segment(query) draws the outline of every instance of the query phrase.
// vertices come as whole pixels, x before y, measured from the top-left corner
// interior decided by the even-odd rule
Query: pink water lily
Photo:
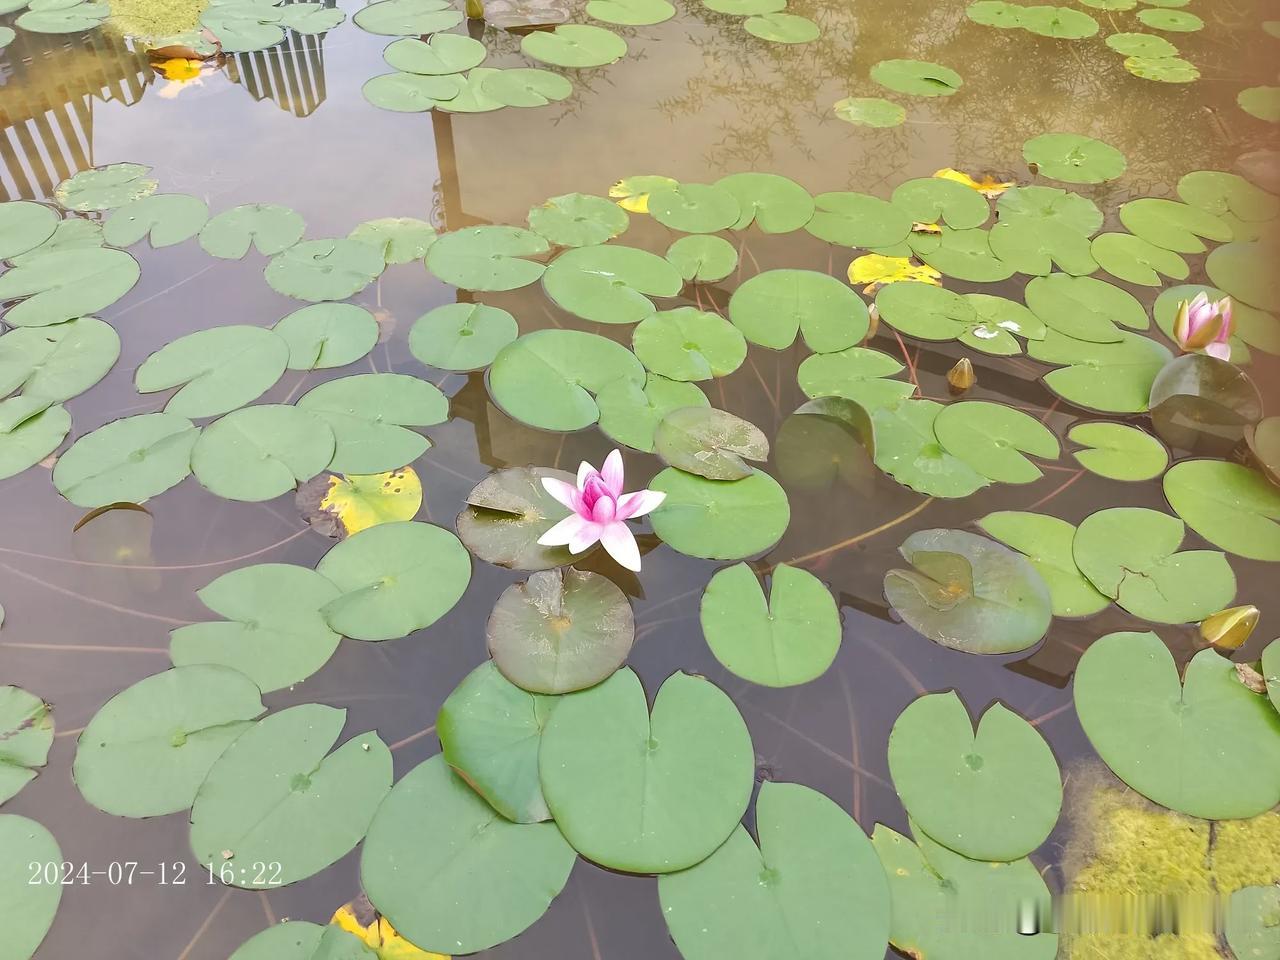
[[[1203,350],[1207,355],[1223,360],[1230,360],[1231,349],[1228,341],[1234,330],[1231,298],[1227,297],[1217,301],[1210,301],[1205,292],[1201,291],[1192,301],[1181,301],[1174,324],[1173,338],[1184,352]]]
[[[549,494],[572,511],[571,515],[555,525],[539,538],[538,543],[545,546],[567,545],[571,553],[580,553],[598,541],[619,564],[632,571],[639,571],[641,567],[640,553],[635,538],[625,521],[648,514],[665,499],[666,493],[647,489],[623,494],[624,468],[620,450],[610,452],[599,472],[585,461],[580,464],[576,485],[553,478],[542,478],[542,484]]]

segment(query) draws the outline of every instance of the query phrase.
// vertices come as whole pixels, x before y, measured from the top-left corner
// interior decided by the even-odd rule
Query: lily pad
[[[748,17],[743,24],[747,32],[759,38],[774,42],[790,44],[806,43],[818,39],[821,33],[818,24],[808,18],[783,12],[772,12]]]
[[[912,395],[916,387],[908,381],[887,379],[905,368],[900,362],[888,354],[865,347],[852,347],[836,353],[814,355],[803,360],[797,372],[797,382],[808,398],[840,397],[854,402],[869,410],[880,406],[891,405]]]
[[[604,243],[626,231],[630,222],[628,212],[606,198],[579,193],[556,196],[530,209],[528,219],[530,228],[556,245],[568,247],[580,247]]]
[[[426,261],[428,269],[445,282],[470,290],[499,291],[522,287],[538,279],[545,269],[544,264],[522,258],[536,256],[551,249],[546,239],[531,231],[514,227],[485,225],[457,230],[441,235],[428,251]]]
[[[1099,183],[1118,178],[1128,165],[1122,153],[1104,142],[1078,134],[1048,133],[1036,137],[1024,143],[1023,154],[1025,161],[1044,176],[1069,183]]]
[[[1091,343],[1071,338],[1052,329],[1043,341],[1030,341],[1027,351],[1032,358],[1048,363],[1068,365],[1045,374],[1043,382],[1061,398],[1085,408],[1114,413],[1141,413],[1147,410],[1152,382],[1171,358],[1169,350],[1154,340],[1131,333],[1123,333],[1121,342],[1114,343]]]
[[[1002,222],[993,227],[987,237],[990,254],[1013,271],[1036,276],[1048,276],[1056,264],[1064,273],[1074,276],[1085,276],[1098,270],[1087,236],[1068,227],[1047,222]],[[977,264],[985,269],[981,275],[998,275],[998,271],[988,264]],[[976,253],[980,257],[982,253],[980,245]]]
[[[219,49],[228,52],[254,52],[267,49],[284,41],[283,10],[274,7],[274,0],[259,2],[252,0],[231,0],[220,4],[212,4],[200,14],[200,27],[217,38]]]
[[[1024,8],[1020,16],[1020,26],[1034,34],[1060,39],[1082,39],[1096,35],[1099,30],[1099,24],[1094,18],[1078,10],[1070,8],[1045,5],[1035,5]]]
[[[368,102],[379,108],[397,112],[412,113],[425,112],[459,95],[460,81],[452,75],[436,76],[402,72],[396,72],[375,76],[366,81],[360,90]]]
[[[1195,15],[1185,11],[1166,9],[1144,9],[1138,12],[1138,19],[1146,26],[1156,29],[1173,32],[1195,32],[1203,28],[1204,24],[1203,20]]]
[[[501,109],[505,104],[485,91],[487,82],[505,72],[494,68],[476,67],[469,71],[464,77],[460,75],[442,78],[454,82],[454,95],[436,102],[435,109],[452,113],[484,113]],[[503,0],[489,0],[491,7],[495,7]]]
[[[1275,248],[1260,241],[1246,243],[1236,242],[1225,244],[1213,250],[1205,261],[1205,272],[1214,284],[1235,298],[1261,310],[1272,311],[1280,310],[1280,279],[1270,267],[1274,260]],[[9,322],[12,312],[4,318]],[[8,278],[0,278],[0,285]]]
[[[582,855],[606,867],[633,873],[670,873],[699,863],[719,847],[736,827],[746,809],[753,787],[754,755],[747,727],[729,697],[707,680],[679,672],[668,678],[656,695],[651,718],[642,685],[634,672],[624,668],[596,687],[561,698],[544,730],[539,760],[543,794],[564,838]]]
[[[1021,28],[1021,19],[1025,6],[1004,2],[1000,0],[977,0],[967,6],[965,12],[968,18],[977,23],[1002,29]]]
[[[929,340],[954,340],[973,327],[979,320],[973,304],[955,292],[929,284],[904,282],[885,285],[876,295],[876,306],[882,320],[901,333]]]
[[[142,503],[182,481],[191,471],[191,452],[200,432],[187,418],[168,413],[138,415],[114,421],[80,438],[58,460],[53,471],[53,484],[67,500],[81,507],[94,508],[120,502]]]
[[[374,246],[382,257],[385,264],[401,264],[423,259],[427,251],[437,238],[436,230],[427,222],[418,218],[382,218],[365,221],[352,230],[347,239]]]
[[[37,776],[39,769],[45,766],[54,736],[54,723],[51,713],[51,707],[39,698],[16,686],[1,686],[0,691],[0,803],[4,803],[16,795],[23,787]]]
[[[549,31],[542,31],[526,34],[521,40],[521,51],[530,58],[556,66],[579,69],[603,66],[616,62],[628,53],[626,40],[611,31],[597,26],[577,24],[563,24]]]
[[[667,260],[645,250],[617,245],[599,245],[567,250],[549,265],[543,278],[544,290],[555,303],[577,316],[590,321],[614,324],[634,323],[656,312],[650,296],[672,297],[679,293],[684,283],[679,273]]]
[[[113,327],[93,317],[84,317],[47,327],[14,329],[0,338],[0,397],[19,391],[26,397],[37,397],[56,402],[71,399],[98,383],[113,367],[120,354],[120,339]]]
[[[331,658],[341,638],[328,627],[318,611],[339,594],[329,581],[307,567],[275,563],[249,566],[225,573],[196,593],[204,605],[225,620],[191,624],[172,631],[169,650],[175,666],[216,663],[241,671],[265,693],[287,688],[317,672]]]
[[[286,885],[309,877],[340,859],[362,840],[380,803],[388,793],[393,781],[391,752],[374,731],[357,735],[329,754],[342,731],[347,711],[318,704],[303,704],[267,716],[238,737],[215,762],[197,793],[191,813],[191,846],[199,862],[219,864],[218,878],[234,874],[228,885],[252,890]],[[279,872],[254,870],[254,863],[279,864]]]
[[[1280,642],[1272,641],[1263,651],[1261,660],[1268,696],[1276,709],[1280,712]]]
[[[953,180],[936,177],[925,177],[906,181],[894,189],[891,202],[902,210],[914,221],[926,223],[944,222],[955,230],[979,227],[990,217],[990,206],[981,193]]]
[[[486,661],[466,676],[443,703],[436,721],[445,761],[505,819],[518,823],[535,823],[551,819],[542,794],[538,769],[538,754],[543,729],[557,700],[530,693],[506,680],[493,661]]]
[[[889,89],[909,95],[932,97],[953,95],[963,83],[961,76],[953,70],[941,65],[924,61],[898,59],[880,61],[872,67],[870,74],[873,81]]]
[[[911,627],[940,645],[970,653],[989,654],[1011,653],[1031,648],[1045,635],[1052,617],[1052,605],[1048,585],[1025,557],[989,539],[959,530],[935,529],[919,531],[906,539],[898,550],[913,568],[890,570],[884,578],[886,599]]]
[[[219,416],[237,409],[257,399],[277,382],[290,361],[289,343],[269,329],[249,325],[237,324],[197,331],[170,342],[147,358],[135,373],[135,385],[140,393],[148,394],[180,387],[165,404],[165,413],[192,418]]]
[[[670,19],[675,15],[675,7],[666,0],[589,0],[585,10],[588,16],[603,22],[620,25],[639,26],[658,24]]]
[[[1141,33],[1117,33],[1107,37],[1105,41],[1108,47],[1127,57],[1160,58],[1177,56],[1178,50],[1176,46],[1164,38],[1156,35]]]
[[[756,806],[756,823],[761,841],[758,849],[745,828],[740,826],[709,859],[685,871],[659,877],[658,890],[664,918],[681,955],[688,960],[774,960],[781,957],[803,957],[809,960],[879,960],[884,954],[888,935],[889,897],[884,873],[865,834],[856,822],[824,795],[800,784],[763,782]]]
[[[637,356],[647,369],[668,379],[682,381],[697,381],[726,376],[736,370],[747,357],[747,343],[738,328],[717,314],[702,311],[692,307],[682,307],[671,310],[658,312],[642,320],[633,330],[633,347]]]
[[[422,948],[459,954],[483,951],[521,933],[543,915],[567,881],[577,856],[552,822],[521,824],[508,821],[451,770],[443,756],[435,756],[414,768],[398,782],[380,808],[366,836],[361,862],[361,883],[372,902],[400,934]]]
[[[718,235],[688,235],[680,238],[673,242],[666,252],[665,257],[680,273],[683,279],[688,282],[713,283],[724,279],[730,275],[738,264],[738,253],[731,243]]]
[[[1132,283],[1149,286],[1161,286],[1161,274],[1177,280],[1187,279],[1190,271],[1186,261],[1178,254],[1134,235],[1119,233],[1104,233],[1094,238],[1091,245],[1091,253],[1101,268],[1114,276]]]
[[[288,492],[323,471],[334,456],[334,433],[324,419],[300,407],[282,404],[263,404],[236,410],[206,427],[191,450],[191,468],[200,484],[213,493],[227,499],[253,502],[269,500]]]
[[[118,247],[128,247],[148,236],[152,248],[162,248],[180,243],[197,235],[209,218],[208,205],[200,198],[185,194],[157,194],[134,200],[114,210],[103,225],[103,237],[108,244]]]
[[[376,960],[377,954],[355,935],[333,924],[323,926],[303,921],[287,920],[265,929],[242,944],[232,955],[230,960]]]
[[[324,33],[342,24],[346,18],[346,14],[342,10],[327,6],[321,2],[294,2],[281,7],[281,24],[289,29],[304,35],[315,35]]]
[[[1249,886],[1232,893],[1228,902],[1225,920],[1225,937],[1234,957],[1255,960],[1276,960],[1280,955],[1280,930],[1275,919],[1280,908],[1280,884],[1267,886]]]
[[[466,508],[458,515],[456,523],[458,535],[469,550],[481,560],[500,566],[526,570],[543,570],[568,564],[574,559],[566,547],[539,546],[537,540],[568,514],[569,510],[548,494],[541,483],[542,477],[551,477],[569,483],[576,481],[573,474],[563,471],[537,467],[512,467],[496,471],[482,481],[468,495]]]
[[[341,475],[323,474],[300,486],[294,504],[311,527],[326,536],[338,539],[379,524],[414,519],[421,507],[423,498],[421,480],[411,467],[370,475]]]
[[[100,249],[104,247],[103,228],[97,221],[83,218],[69,218],[58,223],[52,235],[37,247],[10,259],[11,266],[20,266],[31,262],[50,253],[89,249]]]
[[[261,254],[268,256],[276,255],[299,241],[305,230],[305,223],[301,216],[289,208],[272,204],[246,204],[222,212],[211,218],[200,231],[199,238],[200,245],[207,253],[218,258],[238,260],[247,254],[251,246]]]
[[[1085,448],[1071,452],[1081,466],[1093,473],[1111,479],[1126,481],[1138,481],[1152,479],[1163,473],[1169,462],[1169,451],[1155,438],[1139,427],[1121,423],[1101,422],[1084,422],[1073,426],[1067,434],[1068,439]]]
[[[155,193],[159,181],[145,177],[152,169],[144,164],[122,162],[81,171],[58,184],[54,191],[54,199],[66,210],[82,212],[111,210]],[[102,5],[89,4],[95,8]],[[63,4],[64,8],[74,6]]]
[[[971,293],[964,297],[974,309],[978,322],[968,327],[958,338],[960,343],[989,354],[1007,356],[1021,353],[1022,347],[1014,335],[1030,339],[1043,339],[1047,332],[1047,326],[1024,305],[1008,299],[985,294]]]
[[[295,370],[329,369],[344,366],[365,357],[378,341],[378,327],[376,321],[366,308],[344,303],[319,303],[302,308],[287,315],[277,322],[271,330],[287,344],[289,353],[287,368]]]
[[[787,233],[799,229],[808,223],[814,213],[814,201],[806,189],[791,179],[774,174],[748,172],[728,175],[716,182],[715,186],[731,193],[738,203],[740,212],[739,220],[731,226],[736,230],[746,229],[754,223],[763,233],[770,234]]]
[[[732,227],[738,222],[741,212],[735,195],[723,187],[694,183],[680,183],[674,186],[653,191],[649,194],[648,211],[655,220],[672,229],[685,233],[712,233]]]
[[[323,239],[300,242],[274,257],[263,271],[268,284],[279,293],[299,299],[314,302],[346,299],[362,290],[382,272],[386,264],[381,251],[366,243],[349,239]]]
[[[768,687],[786,687],[806,683],[826,673],[841,645],[841,622],[836,603],[825,586],[809,572],[780,563],[774,570],[768,599],[752,568],[743,562],[715,573],[702,595],[700,612],[701,626],[710,649],[723,666],[738,677]]]
[[[973,860],[1008,862],[1028,855],[1045,841],[1057,822],[1063,798],[1061,773],[1050,747],[1030,723],[998,702],[984,712],[975,731],[968,712],[954,691],[920,696],[896,718],[888,741],[888,762],[894,786],[914,826],[951,850]]]
[[[1206,248],[1199,236],[1219,242],[1232,240],[1232,231],[1221,219],[1197,207],[1170,200],[1143,198],[1123,204],[1119,210],[1120,220],[1133,234],[1162,248],[1180,253],[1202,253]]]
[[[354,639],[373,641],[395,639],[430,626],[449,611],[461,597],[471,577],[471,558],[453,533],[428,523],[410,521],[378,524],[339,542],[322,557],[315,570],[335,584],[342,594],[322,608],[322,615],[332,630]]]
[[[1074,699],[1080,722],[1093,747],[1110,768],[1133,789],[1157,803],[1188,815],[1212,820],[1248,818],[1264,812],[1280,801],[1280,715],[1269,702],[1241,685],[1231,662],[1211,649],[1202,650],[1192,658],[1181,678],[1173,656],[1155,633],[1112,633],[1094,642],[1080,659],[1074,678]]]
[[[1256,560],[1280,561],[1280,491],[1260,473],[1240,465],[1216,460],[1191,460],[1175,464],[1165,475],[1163,481],[1164,493],[1175,512],[1197,533],[1223,550]]]
[[[793,343],[798,332],[803,335],[806,345],[816,353],[830,353],[853,346],[865,338],[869,327],[869,315],[865,302],[845,284],[829,275],[807,270],[782,269],[766,271],[750,278],[735,290],[729,302],[729,318],[749,341],[776,350],[786,349]]]
[[[353,18],[355,24],[368,33],[390,36],[417,37],[450,29],[463,22],[463,14],[442,0],[382,0],[371,4],[358,11]]]
[[[655,431],[655,449],[661,459],[671,467],[712,480],[726,481],[737,480],[751,475],[754,471],[745,461],[764,461],[768,458],[769,445],[766,436],[753,424],[718,408],[698,405],[672,410],[662,419]]]
[[[1014,186],[1004,192],[996,202],[1000,224],[1015,224],[1054,228],[1055,232],[1065,228],[1086,238],[1096,233],[1103,223],[1104,215],[1094,202],[1076,193],[1053,187],[1029,186]]]
[[[417,319],[409,333],[409,347],[414,356],[424,364],[444,370],[461,372],[481,369],[491,364],[501,350],[516,339],[519,333],[518,323],[510,313],[500,308],[478,303],[455,303],[437,307]]]
[[[905,486],[929,496],[948,498],[965,497],[991,482],[967,464],[947,451],[938,441],[933,426],[944,405],[929,400],[907,399],[896,403],[877,406],[872,412],[876,441],[875,465]]]
[[[1072,547],[1077,527],[1064,520],[1049,515],[1019,511],[998,511],[984,517],[977,522],[984,532],[1023,554],[1044,580],[1050,591],[1053,616],[1075,618],[1092,616],[1110,605],[1111,599],[1100,593],[1076,565],[1072,552]]]
[[[911,251],[923,261],[947,276],[974,282],[996,282],[1012,276],[1015,271],[1014,266],[1001,260],[990,247],[989,231],[978,229],[955,230],[944,226],[938,234],[913,234],[909,242]]]
[[[939,443],[949,452],[989,479],[1009,483],[1031,483],[1043,476],[1042,471],[1027,458],[1026,454],[1043,459],[1056,460],[1060,454],[1060,446],[1054,434],[1038,420],[1015,408],[986,401],[961,401],[944,407],[934,420],[934,430]]]
[[[1071,277],[1061,273],[1032,279],[1025,289],[1025,305],[1051,329],[1069,339],[1102,343],[1121,343],[1126,337],[1116,324],[1144,331],[1150,324],[1146,311],[1134,296],[1110,283],[1090,277]],[[1060,362],[1044,357],[1049,362]]]
[[[736,560],[764,552],[780,540],[790,520],[790,507],[785,493],[773,478],[758,469],[745,478],[729,481],[711,480],[670,467],[657,474],[649,487],[667,494],[665,500],[650,516],[654,532],[672,548],[687,555],[709,559]]]
[[[650,374],[642,386],[631,380],[616,380],[602,389],[597,398],[600,414],[599,425],[601,432],[618,443],[645,452],[653,452],[657,427],[669,412],[683,407],[710,406],[706,396],[694,383],[673,381]]]
[[[25,200],[0,203],[0,259],[7,260],[36,248],[51,238],[60,222],[58,211],[46,205]]]
[[[2,316],[8,326],[46,326],[93,314],[113,304],[133,288],[140,276],[140,266],[128,253],[110,248],[92,247],[54,251],[36,256],[0,275],[0,301],[21,300]]]
[[[1183,176],[1177,183],[1177,194],[1186,202],[1219,217],[1229,214],[1242,221],[1252,223],[1269,220],[1280,215],[1280,199],[1256,186],[1237,174],[1215,171],[1194,171]]]
[[[1114,599],[1123,608],[1144,619],[1171,624],[1196,622],[1230,605],[1236,593],[1236,579],[1225,556],[1217,551],[1201,550],[1177,551],[1186,533],[1181,519],[1146,508],[1116,507],[1099,511],[1086,518],[1079,526],[1073,543],[1073,556],[1078,567],[1100,592]]]
[[[902,106],[882,98],[871,98],[849,97],[836,102],[833,109],[838,118],[855,125],[882,128],[895,127],[905,122],[906,112]]]
[[[879,248],[893,246],[905,240],[911,232],[912,220],[902,209],[885,200],[864,194],[849,192],[830,192],[814,196],[816,212],[804,229],[820,239],[843,246]]]
[[[31,882],[32,867],[46,864],[63,865],[63,854],[54,838],[45,827],[27,818],[14,815],[0,815],[0,842],[7,854],[0,866],[0,919],[0,954],[8,960],[30,960],[40,946],[52,924],[62,896],[63,886],[61,882]]]
[[[460,73],[480,65],[488,54],[483,43],[468,36],[445,33],[436,33],[426,40],[408,37],[394,41],[383,51],[383,58],[388,64],[398,70],[422,75],[443,75]]]
[[[1161,57],[1153,58],[1130,56],[1125,59],[1124,66],[1127,71],[1139,78],[1168,83],[1190,83],[1200,78],[1200,72],[1195,65],[1179,57]]]
[[[533,573],[527,581],[511,586],[500,596],[485,626],[489,650],[501,674],[524,690],[540,694],[561,694],[590,687],[607,678],[624,663],[634,641],[634,618],[627,597],[609,580],[600,574],[578,571],[571,567]]]
[[[36,397],[18,396],[0,402],[0,479],[11,477],[35,465],[52,453],[62,442],[71,428],[71,417],[63,406],[51,404],[49,400]]]
[[[194,665],[174,668],[139,681],[108,701],[93,717],[79,738],[73,769],[74,779],[86,801],[111,815],[141,818],[171,814],[190,807],[202,782],[219,755],[264,712],[259,689],[240,671],[217,665]]]

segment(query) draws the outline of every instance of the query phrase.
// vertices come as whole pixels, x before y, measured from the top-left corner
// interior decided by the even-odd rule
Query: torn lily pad
[[[1,686],[0,691],[0,804],[9,801],[45,767],[54,736],[54,724],[51,707],[38,697],[16,686]]]
[[[769,444],[763,432],[753,424],[718,408],[698,405],[672,410],[662,420],[655,430],[655,450],[661,459],[670,466],[713,480],[730,481],[750,476],[754,472],[745,460],[762,462],[768,458]]]
[[[410,466],[397,470],[371,475],[341,475],[321,474],[299,487],[295,500],[299,511],[312,528],[332,538],[349,536],[382,523],[405,521],[415,518],[422,504],[422,484],[417,474]]]

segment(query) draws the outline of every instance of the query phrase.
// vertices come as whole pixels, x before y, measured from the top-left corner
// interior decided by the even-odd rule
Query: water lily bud
[[[966,357],[961,359],[951,368],[946,377],[950,390],[954,394],[961,394],[973,387],[978,380],[970,359]]]
[[[485,13],[482,0],[466,0],[465,7],[465,14],[468,19],[485,20]]]
[[[878,331],[880,321],[880,317],[877,305],[873,302],[868,309],[869,319],[869,325],[867,334],[864,342],[872,339]]]
[[[1244,605],[1226,609],[1213,614],[1200,623],[1200,634],[1206,642],[1221,650],[1235,650],[1244,644],[1258,624],[1260,613],[1257,607],[1252,605]]]

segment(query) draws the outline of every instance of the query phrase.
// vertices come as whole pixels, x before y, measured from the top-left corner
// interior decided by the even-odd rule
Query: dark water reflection
[[[386,43],[347,24],[322,40],[292,36],[284,48],[239,57],[197,83],[177,86],[155,76],[125,42],[101,37],[45,38],[24,34],[0,55],[0,178],[7,198],[46,196],[61,178],[92,165],[130,159],[153,165],[164,190],[203,195],[215,210],[254,200],[288,204],[306,217],[309,237],[341,235],[369,217],[418,216],[450,229],[471,222],[520,222],[531,204],[565,191],[601,192],[617,177],[650,171],[703,182],[745,168],[787,173],[815,192],[854,188],[884,195],[899,181],[947,166],[1025,174],[1019,151],[1025,138],[1054,128],[1098,135],[1128,153],[1126,178],[1086,192],[1108,210],[1131,195],[1168,196],[1181,173],[1205,167],[1227,169],[1240,154],[1264,145],[1264,131],[1232,103],[1250,58],[1264,50],[1260,6],[1196,11],[1211,21],[1204,33],[1174,37],[1206,77],[1186,89],[1131,79],[1100,38],[1071,43],[985,29],[964,20],[962,4],[795,2],[824,26],[819,42],[794,50],[752,41],[732,21],[687,2],[670,24],[626,30],[633,54],[608,70],[582,72],[567,103],[474,116],[405,116],[372,109],[359,94]],[[1070,705],[1070,673],[1087,643],[1110,630],[1147,627],[1115,608],[1084,623],[1055,620],[1048,640],[1028,654],[982,658],[943,649],[893,621],[880,590],[899,543],[916,528],[964,526],[993,509],[1045,509],[1073,522],[1106,505],[1164,506],[1157,484],[1123,484],[1079,474],[1068,457],[1030,487],[994,486],[964,500],[930,502],[877,473],[817,490],[789,483],[794,517],[784,540],[757,565],[796,561],[829,583],[842,605],[845,642],[831,671],[809,686],[775,692],[730,677],[709,654],[696,621],[699,594],[716,567],[656,545],[638,578],[606,570],[633,598],[640,638],[630,660],[651,691],[674,669],[704,673],[729,691],[751,727],[762,775],[805,783],[830,795],[869,829],[878,820],[904,831],[905,817],[889,785],[884,746],[894,718],[919,691],[957,688],[974,714],[998,698],[1040,726],[1064,766],[1089,752]],[[185,814],[141,822],[110,817],[87,806],[69,780],[77,733],[107,698],[166,665],[168,629],[207,616],[194,591],[225,571],[256,561],[314,565],[331,543],[303,527],[288,496],[263,505],[220,501],[189,479],[136,513],[107,515],[72,533],[81,512],[57,496],[44,467],[1,483],[0,598],[8,611],[0,642],[0,682],[21,685],[55,704],[59,734],[46,771],[4,809],[40,819],[74,863],[189,861]],[[223,960],[248,936],[280,917],[321,921],[358,891],[357,855],[307,881],[265,895],[207,885],[192,863],[186,886],[70,886],[40,960],[95,954],[108,960]],[[405,347],[412,320],[458,294],[415,265],[396,266],[354,300],[378,315],[384,342],[352,369],[286,375],[263,401],[289,400],[322,380],[368,369],[427,375],[452,398],[452,421],[427,431],[435,445],[417,465],[426,492],[422,517],[450,527],[469,489],[496,466],[598,461],[612,445],[595,430],[562,437],[519,426],[489,403],[482,378],[424,370]],[[383,645],[344,640],[330,665],[296,689],[267,696],[271,708],[315,700],[348,709],[348,735],[374,728],[394,747],[397,777],[439,749],[431,728],[441,701],[484,656],[483,623],[497,595],[520,575],[478,563],[464,600],[429,631]],[[162,251],[133,248],[144,268],[139,286],[104,314],[123,337],[122,359],[103,383],[69,403],[76,437],[120,416],[160,409],[164,398],[135,394],[132,371],[157,347],[189,331],[227,323],[269,325],[298,306],[263,283],[261,257],[215,262],[190,243]],[[650,880],[618,876],[582,863],[547,916],[519,939],[485,954],[497,958],[675,958]],[[888,132],[853,129],[830,116],[830,104],[846,95],[877,95],[865,74],[877,60],[904,55],[936,60],[958,69],[966,84],[954,98],[913,106],[908,125]],[[794,382],[801,351],[752,351],[752,362],[707,390],[714,402],[753,420],[772,437],[804,398]],[[1057,402],[1038,381],[1039,364],[974,356],[979,396],[1017,404],[1062,433],[1084,413]],[[773,239],[751,232],[746,241],[760,264],[844,271],[847,262],[804,233]],[[552,307],[537,287],[482,298],[513,311],[525,331],[554,324],[591,329]],[[1262,640],[1280,630],[1266,566],[1232,557],[1243,601],[1263,607]],[[963,348],[908,343],[926,397],[946,397],[945,374]],[[625,242],[663,251],[671,238],[660,225],[636,216]],[[1253,372],[1275,413],[1277,363],[1262,355]],[[1035,857],[1055,884],[1061,828]],[[1194,627],[1158,630],[1181,657],[1190,653]],[[486,36],[500,64],[520,60],[509,36]],[[655,472],[654,458],[628,456],[638,481]],[[883,328],[874,346],[898,354],[892,332]],[[708,293],[722,310],[733,282]],[[796,472],[774,461],[766,469],[783,480]],[[629,329],[596,329],[625,341]]]

